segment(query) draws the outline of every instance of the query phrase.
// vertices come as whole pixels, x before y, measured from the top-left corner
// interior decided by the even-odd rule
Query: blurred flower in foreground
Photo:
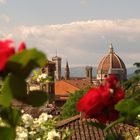
[[[95,118],[101,122],[102,123],[111,122],[109,121],[114,121],[118,116],[118,112],[114,109],[114,105],[119,101],[124,98],[125,95],[123,89],[119,86],[119,82],[116,77],[115,75],[111,75],[105,79],[104,84],[101,85],[97,88],[92,88],[78,101],[77,105],[77,109],[78,111],[83,113],[84,117],[89,118]]]
[[[56,126],[56,121],[54,117],[53,119],[53,116],[46,113],[42,113],[38,118],[33,118],[31,115],[27,114],[23,114],[21,117],[21,122],[17,125],[16,130],[16,140],[48,140],[66,140],[70,135],[71,134],[68,129],[65,130],[61,129],[57,129]],[[0,123],[0,127],[1,125],[3,123]]]
[[[19,52],[21,52],[26,49],[26,46],[24,42],[22,42],[19,44],[18,51]]]
[[[15,54],[15,47],[13,43],[14,43],[13,40],[0,40],[0,61],[1,59],[0,68],[0,72],[4,71],[5,67],[6,64],[8,60],[11,56]],[[19,47],[18,51],[20,52],[24,50],[26,48],[25,43],[22,42]]]

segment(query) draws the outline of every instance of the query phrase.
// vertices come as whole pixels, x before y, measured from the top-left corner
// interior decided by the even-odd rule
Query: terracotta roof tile
[[[64,80],[56,81],[55,84],[55,100],[58,100],[56,101],[61,100],[66,101],[70,93],[73,93],[78,90],[83,89],[84,89],[90,85],[91,85],[89,81],[90,80],[82,79],[72,79],[70,80]]]
[[[56,97],[58,95],[68,96],[69,93],[73,93],[77,90],[84,89],[91,84],[90,83],[88,80],[84,79],[79,79],[77,80],[64,80],[56,81],[55,84],[55,93]]]
[[[58,122],[57,127],[60,128],[68,128],[72,130],[73,131],[72,136],[68,139],[71,140],[103,140],[105,139],[105,135],[104,131],[100,129],[93,126],[87,124],[87,122],[96,122],[96,120],[94,119],[80,119],[80,116],[76,115],[78,116],[75,116],[71,118]],[[124,134],[126,132],[130,134],[132,140],[134,140],[134,135],[133,133],[134,127],[126,124],[118,124],[111,128],[109,132],[107,133]]]
[[[76,79],[72,80],[66,80],[66,82],[80,89],[84,89],[89,86],[91,85],[89,80],[85,79],[80,79],[74,80]]]
[[[79,90],[79,88],[70,84],[64,80],[60,80],[62,81],[56,81],[55,84],[55,95],[58,96],[68,96],[69,93],[72,93],[76,91],[77,90]]]

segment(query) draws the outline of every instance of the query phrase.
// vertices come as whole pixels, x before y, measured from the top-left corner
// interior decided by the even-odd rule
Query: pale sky
[[[62,63],[65,64],[66,58],[69,62],[69,65],[72,66],[80,65],[84,66],[89,65],[97,67],[98,64],[102,57],[108,53],[109,44],[112,43],[115,51],[123,60],[127,67],[133,66],[133,63],[140,62],[140,0],[0,0],[0,39],[6,39],[11,38],[15,40],[17,45],[20,41],[25,41],[27,45],[27,48],[31,48],[35,47],[43,51],[51,60],[51,57],[56,55],[56,50],[58,55],[63,59]]]

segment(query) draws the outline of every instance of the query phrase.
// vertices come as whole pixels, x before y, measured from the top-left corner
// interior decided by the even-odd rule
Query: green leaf
[[[6,70],[7,69],[11,72],[15,74],[20,76],[21,77],[25,78],[30,74],[33,69],[39,67],[43,67],[47,62],[47,60],[44,54],[41,52],[35,49],[30,49],[32,50],[24,50],[23,52],[15,54],[15,55],[11,57],[11,58],[8,62],[6,66]]]
[[[119,102],[119,103],[115,105],[115,109],[119,111],[122,117],[123,116],[125,118],[125,122],[130,123],[131,123],[135,120],[137,116],[140,111],[140,107],[139,102],[134,100],[135,99],[125,99]]]
[[[0,128],[0,140],[15,140],[16,134],[15,130],[13,128],[1,127]]]
[[[138,106],[139,106],[139,102],[138,102],[133,99],[125,99],[123,100],[122,100],[115,105],[115,109],[120,112],[124,114],[129,114],[132,110]]]
[[[88,125],[91,125],[97,127],[95,128],[99,128],[103,130],[103,128],[104,130],[106,126],[103,124],[95,122],[87,122]]]
[[[48,98],[46,97],[48,97],[46,92],[38,91],[30,91],[30,92],[27,96],[23,101],[28,104],[36,107],[43,105],[47,100]]]
[[[20,120],[21,112],[19,109],[10,108],[9,106],[9,108],[5,108],[1,110],[0,117],[1,115],[2,119],[6,121],[10,126],[15,127],[16,127],[16,126]]]
[[[21,99],[25,97],[27,93],[27,91],[26,82],[21,78],[11,74],[10,74],[5,78],[2,88],[0,98],[0,104],[4,106],[5,107],[6,107],[10,106],[11,102],[11,101],[13,97],[17,99]]]
[[[9,76],[7,77],[6,78],[1,89],[0,100],[0,105],[4,105],[2,106],[6,107],[10,106],[13,96],[12,97],[11,88],[9,86]]]

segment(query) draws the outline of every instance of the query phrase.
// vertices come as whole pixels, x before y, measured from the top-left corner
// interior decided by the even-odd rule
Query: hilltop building
[[[101,81],[100,82],[106,77],[110,74],[115,74],[118,78],[120,81],[125,80],[126,80],[127,76],[127,72],[126,67],[123,61],[122,60],[114,51],[112,44],[110,44],[109,49],[109,53],[101,59],[101,60],[98,66],[97,71],[97,80]]]

